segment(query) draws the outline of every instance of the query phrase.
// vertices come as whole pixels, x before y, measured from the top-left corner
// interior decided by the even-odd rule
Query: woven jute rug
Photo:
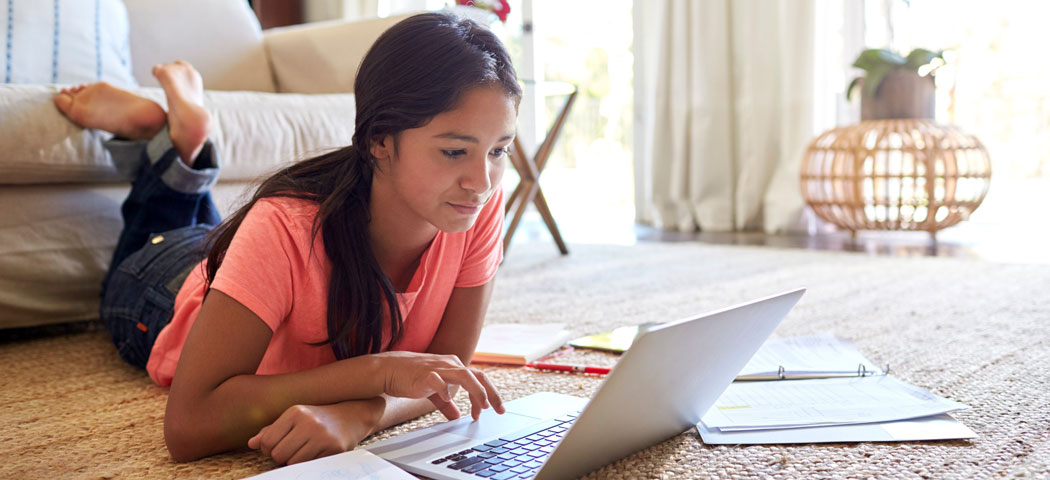
[[[693,429],[591,473],[588,478],[1047,478],[1050,472],[1050,269],[1044,266],[995,264],[961,259],[872,257],[861,254],[661,243],[632,246],[574,246],[571,255],[561,258],[549,244],[514,245],[499,275],[497,291],[488,314],[488,322],[566,322],[579,335],[647,321],[672,320],[802,286],[810,289],[774,335],[781,337],[826,331],[854,342],[873,362],[889,363],[896,376],[973,407],[955,416],[980,435],[972,441],[839,444],[788,446],[705,446]],[[101,329],[0,344],[0,478],[239,478],[275,468],[273,462],[247,449],[180,465],[170,459],[163,444],[162,427],[166,390],[154,386],[144,373],[122,363]],[[602,381],[598,377],[534,372],[511,368],[487,367],[506,400],[545,390],[588,397]],[[576,350],[558,361],[614,364],[617,356]],[[377,434],[367,442],[441,421],[435,413]],[[467,408],[464,394],[459,394],[460,407]]]

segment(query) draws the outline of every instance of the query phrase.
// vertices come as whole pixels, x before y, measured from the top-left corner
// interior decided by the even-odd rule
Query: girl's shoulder
[[[272,236],[279,235],[283,232],[292,238],[295,243],[309,242],[314,223],[319,207],[317,202],[312,200],[285,196],[275,196],[258,199],[250,208],[239,230],[244,229],[254,235]]]
[[[236,244],[252,251],[271,251],[275,255],[281,252],[289,258],[304,265],[311,262],[311,257],[318,248],[323,252],[322,236],[314,230],[315,219],[320,205],[314,200],[282,196],[259,198],[251,207],[238,229],[231,248]]]
[[[250,210],[250,214],[276,215],[282,217],[290,218],[308,217],[311,219],[316,215],[319,208],[319,203],[313,200],[286,196],[274,196],[272,197],[265,197],[257,200]]]

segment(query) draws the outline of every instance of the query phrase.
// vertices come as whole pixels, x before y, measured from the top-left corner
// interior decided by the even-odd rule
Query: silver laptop
[[[799,289],[689,319],[659,325],[640,335],[589,400],[550,392],[539,393],[505,403],[506,413],[500,416],[487,408],[476,423],[469,416],[406,433],[363,448],[414,474],[437,479],[561,479],[577,477],[694,427],[801,297],[806,289]]]

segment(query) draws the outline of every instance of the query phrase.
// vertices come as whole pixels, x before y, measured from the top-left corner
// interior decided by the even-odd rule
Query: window
[[[520,133],[530,151],[541,140],[566,99],[558,82],[572,83],[580,89],[577,98],[541,178],[541,183],[553,214],[563,234],[575,242],[633,242],[633,155],[632,151],[633,115],[632,0],[583,1],[513,0],[507,23],[496,30],[507,44],[520,76],[539,81],[536,95],[524,99],[519,117]],[[518,180],[514,172],[509,172],[505,181],[511,189]]]
[[[957,125],[978,137],[988,150],[992,161],[993,176],[988,196],[969,221],[944,232],[947,239],[957,230],[986,235],[991,231],[1014,232],[1023,228],[1026,233],[1050,234],[1050,223],[1039,207],[1050,204],[1050,89],[1050,60],[1042,50],[1050,41],[1050,31],[1045,24],[1050,5],[1042,2],[963,2],[943,0],[865,0],[863,10],[864,44],[874,47],[889,47],[905,54],[913,48],[946,49],[947,64],[937,71],[937,121]]]

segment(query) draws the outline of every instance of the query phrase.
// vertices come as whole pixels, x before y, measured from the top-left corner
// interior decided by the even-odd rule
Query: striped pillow
[[[126,88],[137,86],[131,72],[128,16],[122,0],[0,0],[0,82],[5,83],[34,84],[73,84],[103,81]]]

